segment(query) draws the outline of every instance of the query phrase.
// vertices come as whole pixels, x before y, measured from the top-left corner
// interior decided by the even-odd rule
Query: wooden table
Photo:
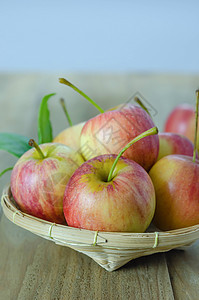
[[[199,300],[199,241],[185,251],[175,250],[165,253],[139,258],[129,263],[120,269],[111,273],[107,272],[88,257],[68,248],[56,245],[18,227],[6,219],[0,207],[0,300],[9,299],[20,299],[24,300],[33,299],[45,300],[52,299],[119,299],[177,299],[181,300],[186,299]],[[37,138],[37,114],[41,98],[46,94],[54,92],[58,93],[49,103],[51,118],[55,135],[68,125],[57,100],[62,96],[67,100],[69,110],[74,123],[85,120],[97,114],[95,109],[80,96],[68,88],[58,83],[58,77],[65,76],[92,97],[105,109],[125,101],[135,94],[139,93],[150,107],[157,125],[161,130],[168,112],[177,104],[183,102],[195,102],[194,90],[199,87],[199,76],[134,74],[100,74],[66,74],[0,74],[0,132],[16,132],[33,138]],[[1,150],[0,155],[0,170],[13,165],[17,159]],[[9,182],[10,174],[6,173],[0,180],[0,186],[1,192],[4,185]]]

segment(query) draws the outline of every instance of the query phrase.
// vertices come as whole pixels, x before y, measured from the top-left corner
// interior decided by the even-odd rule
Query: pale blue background
[[[93,1],[86,0],[82,1],[46,0],[22,1],[0,0],[0,71],[38,71],[113,72],[162,72],[199,73],[199,1],[194,0],[186,1],[132,1],[128,0],[124,1],[111,0]]]

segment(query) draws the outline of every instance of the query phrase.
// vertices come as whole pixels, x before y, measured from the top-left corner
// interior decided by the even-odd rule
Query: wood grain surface
[[[99,266],[90,258],[69,248],[56,245],[18,227],[6,219],[0,207],[0,300],[62,299],[148,299],[182,299],[199,300],[199,241],[185,250],[174,250],[167,253],[163,253],[140,258],[132,261],[118,270],[110,273]],[[37,138],[37,115],[40,102],[43,96],[53,92],[58,93],[49,103],[54,135],[66,127],[67,123],[58,101],[60,96],[65,98],[74,123],[77,123],[93,116],[98,112],[80,96],[68,88],[60,85],[58,81],[58,77],[66,77],[99,103],[105,109],[126,101],[133,95],[138,93],[143,97],[153,113],[154,120],[160,129],[162,129],[164,121],[169,111],[176,105],[183,102],[195,103],[195,91],[199,84],[199,76],[152,74],[80,74],[64,74],[0,74],[0,132],[16,132],[33,138]],[[0,171],[16,162],[15,158],[1,150],[0,155]],[[0,180],[0,190],[10,179],[10,174],[6,173]]]

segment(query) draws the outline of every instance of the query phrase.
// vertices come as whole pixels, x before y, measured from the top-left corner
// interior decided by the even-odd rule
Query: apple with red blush
[[[155,126],[149,114],[138,106],[131,104],[123,104],[116,106],[116,107],[105,112],[102,108],[80,90],[64,78],[60,78],[59,82],[71,87],[76,91],[83,96],[99,110],[100,114],[87,121],[83,127],[80,136],[81,152],[86,161],[87,160],[100,155],[109,154],[118,154],[125,145],[135,137],[149,129]],[[142,140],[136,143],[135,147],[130,148],[124,153],[124,157],[135,161],[148,171],[157,160],[159,149],[159,140],[157,135],[146,137],[144,141]]]
[[[84,161],[81,155],[65,145],[53,143],[46,143],[39,146],[37,144],[34,140],[30,140],[30,145],[34,147],[23,154],[16,163],[11,174],[11,189],[13,197],[21,210],[26,213],[45,220],[56,223],[65,224],[65,220],[63,212],[63,198],[66,185],[73,173]]]
[[[196,159],[197,131],[198,125],[198,112],[199,92],[197,89],[196,94],[197,97],[196,104],[195,132],[193,157],[180,155],[172,155],[166,156],[159,160],[151,169],[149,173],[155,188],[156,196],[156,208],[154,218],[154,223],[160,230],[172,230],[191,226],[199,224],[199,160]]]
[[[81,132],[81,148],[82,154],[86,160],[90,159],[96,156],[106,154],[118,154],[125,145],[138,135],[155,126],[154,123],[148,114],[141,108],[135,105],[127,104],[118,109],[106,112],[98,115],[86,122]],[[130,148],[124,153],[124,157],[135,161],[148,171],[156,161],[157,159],[159,148],[159,143],[158,136],[149,136],[144,141],[140,140],[134,147]]]
[[[197,159],[194,163],[191,157],[180,155],[170,155],[162,158],[153,166],[149,173],[155,188],[156,196],[156,209],[153,222],[160,230],[170,230],[177,229],[199,224],[199,162]]]
[[[192,142],[189,139],[182,135],[168,132],[162,132],[158,134],[159,138],[159,152],[158,159],[156,160],[160,160],[162,157],[173,154],[178,154],[190,156],[193,156],[194,146]]]
[[[83,164],[76,170],[67,184],[64,196],[63,207],[65,217],[68,225],[73,227],[99,231],[128,232],[144,232],[150,224],[154,214],[155,208],[155,191],[151,180],[147,172],[138,164],[134,161],[120,156],[132,145],[143,137],[143,143],[146,141],[148,136],[157,134],[157,128],[155,127],[136,137],[122,149],[118,156],[113,154],[106,154],[90,159]]]
[[[164,130],[165,132],[169,132],[181,134],[187,137],[190,141],[194,142],[195,124],[195,111],[193,106],[189,104],[185,103],[184,103],[177,106],[172,110],[167,119],[165,123]],[[199,151],[199,141],[198,139],[197,148]]]

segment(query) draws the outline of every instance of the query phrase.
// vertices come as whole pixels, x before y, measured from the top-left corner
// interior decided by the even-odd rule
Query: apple
[[[158,160],[165,156],[173,154],[179,154],[191,156],[193,155],[194,147],[193,143],[187,138],[185,136],[178,134],[166,132],[162,132],[158,134],[159,138],[159,151]]]
[[[58,134],[53,140],[54,143],[59,143],[64,144],[75,150],[79,150],[80,148],[80,134],[83,127],[85,123],[86,122],[82,122],[80,123],[75,125],[67,128]]]
[[[46,143],[39,146],[32,140],[30,140],[30,145],[36,147],[29,150],[22,155],[15,165],[11,174],[11,190],[14,198],[20,209],[24,212],[39,218],[56,223],[64,224],[65,220],[63,212],[63,198],[66,185],[72,174],[84,161],[81,155],[65,145],[53,143]]]
[[[81,152],[86,161],[97,156],[107,154],[118,154],[124,146],[135,137],[149,129],[155,126],[148,113],[143,109],[135,105],[129,104],[121,104],[105,112],[102,108],[80,90],[64,78],[60,78],[59,82],[71,87],[84,97],[98,109],[102,113],[87,121],[83,127],[80,136]],[[140,141],[132,148],[127,150],[124,155],[127,158],[134,160],[148,171],[157,160],[159,149],[159,140],[157,135],[155,136],[147,136],[144,141]]]
[[[154,218],[154,222],[157,227],[162,230],[170,230],[177,229],[199,224],[199,160],[196,159],[197,131],[199,92],[199,91],[196,91],[197,98],[196,103],[195,133],[193,157],[181,155],[172,155],[166,156],[159,160],[151,169],[149,173],[154,185],[156,194],[156,208]]]
[[[177,229],[199,224],[199,161],[192,162],[192,157],[180,155],[170,155],[162,158],[152,167],[149,173],[155,188],[156,198],[156,207],[154,219],[154,223],[160,230],[170,230]]]
[[[164,130],[166,132],[171,132],[181,134],[185,136],[194,143],[195,122],[195,112],[194,107],[189,104],[184,103],[175,107],[169,115],[165,123]],[[199,141],[198,139],[197,149],[199,150]]]
[[[68,183],[64,195],[63,208],[65,217],[68,225],[74,227],[98,231],[131,232],[144,232],[150,224],[154,214],[155,208],[155,191],[151,180],[147,172],[138,163],[120,156],[125,152],[127,148],[140,139],[144,137],[143,141],[147,140],[147,135],[157,134],[157,128],[153,128],[141,134],[132,141],[120,152],[118,156],[113,154],[106,154],[91,159],[80,166],[74,173]]]
[[[141,108],[132,104],[125,104],[123,107],[100,114],[89,120],[85,124],[81,132],[80,140],[81,142],[81,151],[86,161],[96,156],[107,154],[118,154],[125,145],[138,135],[155,126],[154,123],[148,114]],[[159,140],[157,135],[155,136],[150,136],[136,143],[134,147],[130,148],[125,152],[124,157],[133,160],[142,166],[147,172],[157,160],[159,149]]]

